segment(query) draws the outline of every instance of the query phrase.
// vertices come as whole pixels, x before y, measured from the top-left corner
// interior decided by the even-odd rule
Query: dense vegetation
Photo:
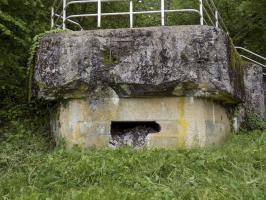
[[[33,100],[31,104],[26,103],[27,64],[33,39],[34,36],[50,29],[50,14],[49,7],[53,1],[43,0],[0,0],[0,146],[0,198],[5,199],[45,199],[49,197],[57,199],[199,199],[266,199],[266,134],[261,132],[248,135],[235,135],[230,142],[220,149],[176,151],[167,150],[137,151],[129,149],[123,149],[115,151],[106,150],[86,152],[79,150],[67,151],[60,147],[52,151],[54,144],[47,131],[48,123],[46,117],[51,105]],[[266,55],[266,0],[217,0],[217,4],[235,44],[246,47],[262,54]],[[198,23],[198,17],[185,14],[179,15],[168,14],[167,25]],[[159,24],[159,17],[155,15],[151,18],[139,16],[136,20],[136,26],[150,26]],[[128,18],[120,18],[116,24],[115,17],[102,22],[105,28],[127,26]],[[195,0],[170,1],[172,7],[195,7]],[[138,4],[138,9],[147,8],[158,5],[159,0],[148,0]],[[95,19],[80,19],[80,23],[87,27],[95,28]],[[121,5],[106,5],[102,8],[106,11],[124,9]],[[265,122],[260,122],[259,126],[255,119],[251,118],[253,128],[265,129]],[[76,6],[70,12],[77,10],[84,12],[91,11],[96,8]]]

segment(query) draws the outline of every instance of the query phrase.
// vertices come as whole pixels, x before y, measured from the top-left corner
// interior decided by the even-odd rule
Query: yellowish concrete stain
[[[179,146],[181,147],[185,147],[186,139],[187,134],[188,134],[187,130],[188,128],[188,124],[187,120],[183,117],[182,116],[179,122],[180,127],[179,138]]]
[[[178,140],[179,147],[185,147],[186,139],[188,132],[187,133],[188,127],[188,123],[185,117],[185,99],[181,98],[178,104],[179,109],[178,107],[178,109],[180,114],[180,119],[178,120],[179,130],[179,142]]]
[[[81,139],[82,139],[80,132],[80,127],[79,122],[75,127],[74,131],[73,132],[73,141],[76,143],[81,143]]]

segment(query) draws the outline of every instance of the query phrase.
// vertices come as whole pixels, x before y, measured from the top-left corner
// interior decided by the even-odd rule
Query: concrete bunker
[[[231,133],[230,120],[235,116],[230,116],[229,109],[248,99],[252,100],[248,105],[252,104],[263,114],[265,109],[264,104],[264,94],[260,87],[262,82],[262,73],[255,71],[259,75],[255,77],[253,71],[258,67],[242,68],[240,61],[236,63],[237,56],[234,57],[229,37],[222,30],[207,26],[175,26],[171,27],[162,27],[127,29],[103,30],[58,33],[46,36],[40,44],[33,76],[35,95],[40,99],[59,102],[53,119],[51,117],[52,131],[56,138],[63,138],[68,148],[77,145],[86,148],[130,145],[137,148],[143,146],[159,148],[183,148],[202,147],[222,144]],[[106,62],[105,53],[108,49],[114,49],[119,57],[115,62]],[[245,70],[249,70],[251,75],[244,78]],[[254,104],[259,99],[262,104]],[[255,93],[252,88],[257,88]],[[248,82],[250,87],[245,86]]]

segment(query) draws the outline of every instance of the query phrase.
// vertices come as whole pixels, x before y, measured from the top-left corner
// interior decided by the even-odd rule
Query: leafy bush
[[[244,128],[248,130],[266,130],[266,121],[262,119],[260,118],[262,117],[260,117],[255,114],[247,114],[245,121]]]

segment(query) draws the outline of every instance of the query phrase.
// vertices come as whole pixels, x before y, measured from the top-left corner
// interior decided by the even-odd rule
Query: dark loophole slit
[[[109,143],[111,147],[115,147],[130,146],[137,148],[140,148],[145,146],[147,142],[147,135],[157,133],[161,131],[161,128],[159,124],[154,121],[113,121],[111,124],[111,139]]]

